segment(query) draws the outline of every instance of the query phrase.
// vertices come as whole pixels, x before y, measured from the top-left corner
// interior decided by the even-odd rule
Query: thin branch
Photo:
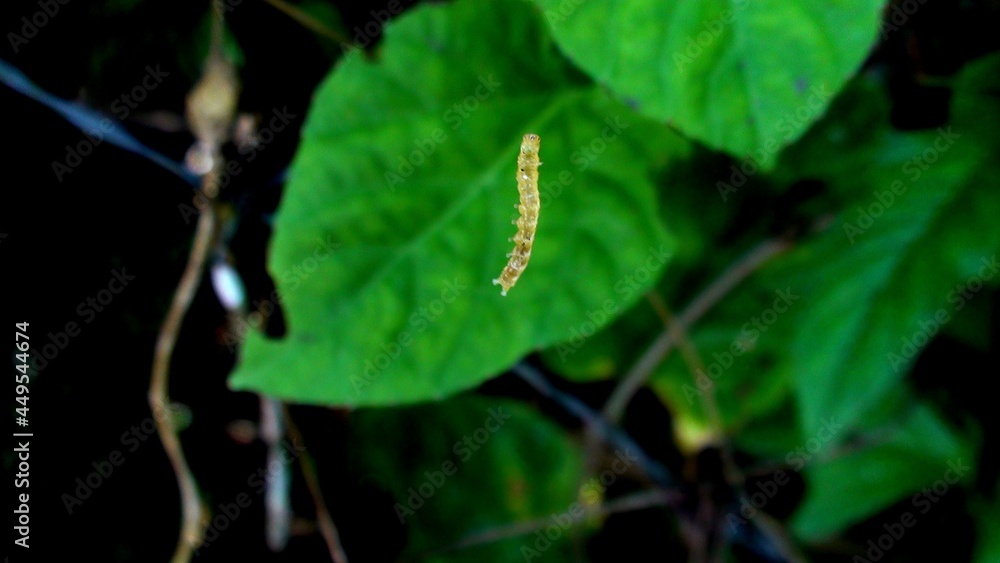
[[[697,373],[706,373],[705,365],[696,347],[690,339],[685,329],[671,313],[663,300],[657,293],[649,292],[647,297],[657,312],[678,348],[687,367],[693,382],[697,388]],[[722,418],[717,399],[715,385],[710,385],[701,396],[714,435],[719,442],[720,449],[727,482],[737,489],[742,487],[745,481],[745,477],[734,460],[732,449]]]
[[[194,549],[201,545],[209,519],[209,513],[199,494],[195,479],[186,461],[173,414],[170,409],[169,382],[170,362],[183,321],[201,281],[205,262],[215,236],[216,219],[212,205],[208,203],[202,206],[188,261],[157,339],[148,398],[159,436],[176,476],[182,503],[182,524],[173,562],[180,563],[190,561]],[[206,176],[206,182],[212,182],[213,173]]]
[[[731,444],[725,429],[718,404],[715,385],[711,385],[702,396],[708,417],[714,433],[719,441],[727,482],[736,490],[742,490],[746,477],[735,461]],[[647,297],[679,349],[692,377],[696,378],[698,373],[705,373],[705,366],[696,347],[690,339],[684,326],[672,315],[663,299],[658,294],[650,292]],[[805,562],[805,559],[795,546],[786,528],[779,522],[760,510],[755,517],[754,524],[771,542],[786,560],[795,563]],[[713,559],[722,560],[720,550]],[[709,547],[705,545],[706,554]]]
[[[303,475],[314,501],[319,529],[328,548],[333,563],[348,563],[348,558],[342,546],[339,532],[326,506],[314,460],[304,448],[300,455],[300,463]],[[294,444],[305,446],[304,438],[295,424],[286,406],[284,406],[284,416],[288,433]]]
[[[656,489],[633,493],[605,503],[595,508],[575,510],[575,505],[570,505],[564,513],[572,520],[567,526],[572,527],[591,517],[609,515],[645,509],[657,506],[669,506],[677,502],[677,496],[667,491]],[[553,524],[552,515],[542,518],[500,526],[469,535],[455,543],[437,550],[426,555],[436,555],[530,534]]]
[[[754,247],[728,268],[690,303],[678,316],[678,324],[687,330],[743,280],[771,258],[784,252],[791,247],[791,242],[781,239],[768,239]],[[665,328],[627,373],[611,394],[603,410],[604,418],[613,423],[620,421],[629,402],[638,390],[643,387],[663,360],[673,348],[676,343],[671,331]]]
[[[173,559],[173,563],[186,563],[201,544],[210,519],[210,513],[199,493],[196,481],[186,461],[174,417],[170,411],[169,380],[171,359],[183,321],[202,279],[206,262],[217,236],[218,220],[214,199],[218,195],[222,171],[221,144],[227,137],[238,98],[239,84],[233,65],[221,55],[224,24],[221,4],[215,3],[213,7],[212,43],[209,56],[204,63],[201,77],[189,93],[186,102],[186,115],[197,142],[188,155],[200,155],[208,165],[202,177],[202,189],[194,201],[200,213],[187,265],[176,290],[156,343],[148,399],[160,438],[177,478],[182,505],[182,519],[180,535]]]
[[[513,371],[541,394],[551,399],[571,414],[578,417],[586,426],[588,435],[593,433],[596,437],[615,448],[635,453],[637,464],[645,475],[664,488],[675,485],[668,469],[657,461],[649,457],[631,436],[618,427],[610,424],[591,408],[577,398],[561,391],[551,385],[538,370],[523,361],[514,366]]]
[[[268,546],[274,552],[280,552],[286,547],[291,531],[293,515],[290,496],[291,486],[291,469],[288,463],[283,463],[284,449],[282,442],[286,433],[285,413],[280,400],[260,394],[260,436],[267,445],[267,462],[268,472],[265,480],[266,488],[265,505],[266,513],[265,534]]]
[[[343,45],[354,47],[352,40],[345,35],[328,27],[311,15],[297,7],[282,0],[264,0],[269,4],[306,28],[335,41]]]

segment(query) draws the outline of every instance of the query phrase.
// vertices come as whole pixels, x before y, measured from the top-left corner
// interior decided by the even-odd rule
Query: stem
[[[216,219],[212,205],[208,203],[202,206],[189,258],[156,342],[148,400],[154,416],[159,437],[175,473],[182,501],[182,523],[179,539],[172,561],[176,563],[190,562],[194,549],[201,545],[209,519],[209,513],[200,496],[195,479],[186,461],[176,426],[176,422],[170,409],[169,382],[170,363],[181,326],[202,278],[205,262],[215,234]],[[214,181],[210,173],[206,178],[206,182]]]
[[[719,442],[723,464],[727,482],[736,489],[741,488],[745,481],[745,477],[734,460],[732,449],[722,418],[717,399],[715,385],[710,385],[706,391],[702,394],[702,398],[708,419],[715,437]],[[649,292],[647,297],[657,312],[678,348],[687,367],[693,382],[697,388],[697,372],[705,373],[705,366],[695,346],[688,336],[687,332],[671,313],[662,299],[657,293]]]
[[[575,526],[589,517],[602,516],[644,509],[656,506],[668,506],[677,500],[675,495],[663,490],[653,489],[630,494],[608,502],[595,508],[584,510],[578,517],[570,512],[568,506],[566,514],[572,519],[570,526]],[[500,526],[478,533],[469,535],[455,543],[434,552],[435,555],[499,541],[523,535],[527,535],[551,525],[553,521],[551,516]]]
[[[344,45],[354,47],[352,40],[345,35],[328,27],[324,24],[306,12],[293,5],[281,0],[264,0],[269,4],[276,9],[282,12],[295,21],[308,29]]]
[[[559,390],[546,380],[538,370],[523,361],[513,367],[513,371],[541,394],[553,400],[568,412],[578,417],[585,425],[587,434],[592,436],[617,449],[634,452],[637,459],[637,465],[646,476],[663,487],[672,487],[674,483],[669,471],[663,464],[649,457],[633,438],[620,428],[609,423],[591,408],[577,398]]]
[[[284,410],[284,417],[286,422],[288,433],[293,442],[302,445],[303,449],[301,453],[300,465],[306,482],[314,501],[319,529],[328,548],[333,563],[348,563],[348,558],[341,544],[339,532],[327,508],[319,481],[318,474],[314,460],[305,448],[304,438],[295,424],[286,406]]]
[[[791,247],[791,243],[781,239],[767,239],[754,247],[729,267],[694,299],[679,315],[677,321],[680,327],[687,330],[743,280],[771,258],[782,253]],[[676,344],[671,330],[665,327],[612,392],[603,410],[604,418],[613,423],[619,422],[630,400],[640,388],[644,386],[655,370]]]

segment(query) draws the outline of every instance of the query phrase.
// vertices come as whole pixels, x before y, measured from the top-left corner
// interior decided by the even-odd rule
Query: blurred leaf
[[[991,268],[1000,245],[1000,193],[990,187],[999,170],[989,156],[995,139],[980,134],[971,121],[956,120],[955,124],[932,133],[910,134],[882,132],[857,149],[879,155],[865,168],[826,166],[831,184],[853,186],[839,191],[854,199],[825,232],[767,273],[770,280],[802,294],[802,306],[796,313],[797,331],[789,349],[805,434],[816,431],[822,418],[836,416],[852,427],[887,393],[892,393],[919,352],[939,330],[974,299],[976,291],[962,295],[966,284],[982,289],[981,282],[996,283],[997,277]],[[855,157],[847,150],[837,158],[850,163]]]
[[[851,180],[873,173],[889,158],[892,163],[912,155],[913,148],[910,144],[893,142],[899,134],[886,125],[890,122],[890,104],[882,77],[872,73],[856,76],[832,101],[826,114],[798,141],[782,152],[778,165],[771,175],[782,184],[790,184],[802,178],[820,178],[828,181],[826,187],[845,204],[871,193],[866,184]],[[843,171],[852,171],[850,176]]]
[[[974,129],[995,143],[995,133],[1000,127],[1000,111],[997,111],[997,105],[1000,100],[1000,54],[995,53],[970,63],[957,78],[952,106],[952,117],[954,121],[962,123],[965,128]]]
[[[668,122],[694,138],[739,157],[751,152],[761,166],[770,167],[781,147],[796,140],[808,126],[822,114],[831,97],[861,65],[874,43],[884,2],[871,0],[843,0],[832,3],[806,3],[787,0],[725,2],[721,0],[685,3],[639,0],[631,2],[566,2],[562,0],[534,0],[543,10],[559,44],[579,66],[651,117]]]
[[[794,398],[790,393],[779,407],[769,412],[744,421],[738,432],[733,435],[733,442],[740,450],[751,454],[765,463],[780,463],[785,462],[786,456],[801,444],[799,422],[795,415]]]
[[[886,424],[876,432],[860,437],[861,442],[875,442],[874,446],[852,451],[850,444],[842,446],[847,449],[843,454],[820,451],[821,457],[810,459],[804,470],[808,487],[807,497],[794,516],[793,529],[802,538],[809,540],[822,539],[887,507],[907,495],[934,484],[938,480],[957,477],[966,482],[972,481],[975,464],[974,454],[937,414],[926,406],[917,404],[896,425]],[[923,513],[933,505],[929,499],[915,496],[911,502],[916,513]],[[810,442],[805,441],[802,453],[793,453],[793,462],[807,460]],[[822,443],[824,434],[818,432],[816,436]],[[832,418],[834,424],[840,424],[839,419]]]
[[[427,556],[424,552],[450,546],[466,536],[518,522],[556,517],[555,521],[577,503],[582,476],[581,454],[564,433],[532,409],[511,401],[461,396],[437,404],[404,408],[360,410],[352,416],[353,428],[349,451],[357,453],[353,470],[369,481],[375,481],[396,498],[397,506],[385,508],[402,517],[409,536],[404,556]],[[534,547],[534,533],[453,552],[436,560],[457,561],[525,561],[520,546]],[[561,536],[543,556],[559,561],[559,553],[565,551],[569,528],[562,527]]]
[[[250,334],[231,385],[302,402],[363,405],[381,405],[440,398],[475,385],[500,372],[532,350],[570,339],[574,330],[598,317],[602,326],[635,302],[660,274],[673,246],[658,217],[649,166],[684,143],[660,126],[644,121],[591,85],[583,84],[552,46],[535,14],[514,0],[484,4],[468,2],[417,8],[388,27],[379,63],[371,63],[357,53],[350,54],[318,90],[277,219],[270,264],[291,329],[282,342]],[[503,267],[514,231],[515,161],[521,136],[529,131],[541,135],[541,213],[533,258],[517,286],[505,298],[491,282]],[[338,248],[332,255],[322,253],[330,244]]]
[[[1000,560],[1000,536],[997,532],[1000,528],[1000,503],[994,501],[986,505],[981,506],[976,510],[977,524],[977,545],[974,563],[994,563]]]

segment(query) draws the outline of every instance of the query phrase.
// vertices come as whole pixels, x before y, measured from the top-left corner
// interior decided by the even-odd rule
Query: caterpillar
[[[501,285],[501,295],[506,296],[508,291],[514,286],[529,262],[536,231],[540,207],[540,201],[538,187],[538,167],[542,164],[539,160],[540,138],[535,134],[527,134],[523,136],[518,159],[518,167],[516,175],[520,203],[516,206],[519,212],[519,218],[513,222],[517,227],[517,232],[512,239],[515,248],[508,254],[509,260],[498,278],[493,280],[493,285]]]

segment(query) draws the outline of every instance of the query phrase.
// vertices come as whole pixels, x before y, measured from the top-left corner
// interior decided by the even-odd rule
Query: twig
[[[768,239],[754,247],[728,268],[690,303],[680,314],[677,320],[680,326],[687,330],[736,286],[768,260],[790,248],[792,243],[782,239]],[[613,423],[617,423],[623,415],[627,405],[636,392],[645,384],[675,344],[672,332],[665,328],[627,373],[611,394],[603,410],[604,418]]]
[[[706,373],[705,366],[696,347],[690,339],[685,329],[671,313],[662,298],[654,292],[649,292],[647,298],[661,319],[679,349],[693,382],[697,388],[697,373]],[[736,489],[741,488],[745,481],[745,477],[734,460],[731,444],[728,437],[717,401],[715,385],[710,385],[702,395],[704,406],[715,437],[719,442],[721,454],[727,482]]]
[[[644,509],[656,506],[668,506],[677,501],[676,495],[664,490],[655,489],[633,493],[605,503],[597,507],[580,511],[572,510],[573,505],[567,508],[566,515],[572,520],[568,526],[574,526],[592,516],[603,516]],[[469,535],[455,543],[429,553],[436,555],[529,534],[553,524],[552,516],[500,526]]]
[[[267,462],[268,472],[265,479],[266,489],[265,503],[266,513],[265,534],[268,546],[274,552],[282,551],[286,547],[291,531],[291,525],[293,516],[290,497],[291,483],[291,470],[288,463],[283,463],[284,450],[282,441],[286,433],[285,413],[280,400],[260,394],[260,436],[267,445]]]
[[[302,450],[300,462],[303,475],[314,501],[319,529],[327,545],[333,563],[348,563],[348,558],[342,546],[338,530],[327,508],[320,485],[315,463],[308,451]],[[284,416],[288,433],[294,443],[305,446],[304,438],[295,424],[286,406],[284,406]]]
[[[212,13],[212,41],[209,55],[205,61],[202,76],[187,96],[185,113],[197,142],[189,151],[189,155],[200,155],[205,164],[201,192],[194,200],[200,212],[189,258],[156,343],[148,400],[154,415],[159,436],[176,475],[182,503],[182,521],[180,535],[173,559],[173,563],[186,563],[201,544],[210,519],[210,514],[199,493],[196,481],[186,461],[174,418],[168,409],[170,404],[169,389],[170,362],[183,321],[201,281],[209,253],[217,236],[218,220],[214,199],[218,195],[222,171],[221,144],[228,137],[238,97],[239,85],[233,65],[221,54],[224,24],[221,3],[214,3]],[[189,165],[198,161],[191,158]]]
[[[303,26],[330,39],[347,46],[354,47],[352,40],[345,35],[329,28],[317,19],[301,9],[282,0],[264,0],[269,4]]]
[[[618,427],[610,424],[591,408],[577,398],[557,389],[548,382],[540,372],[525,362],[521,362],[514,366],[513,371],[541,394],[553,400],[568,412],[578,417],[586,425],[588,433],[593,433],[604,442],[619,449],[635,453],[637,464],[645,475],[664,488],[675,485],[668,469],[657,461],[649,457],[631,436]]]
[[[742,491],[746,477],[735,461],[731,444],[724,426],[716,396],[715,386],[711,384],[702,396],[708,418],[714,433],[720,442],[720,448],[727,481],[735,490]],[[646,296],[663,322],[668,334],[679,349],[692,377],[696,378],[698,373],[705,373],[705,366],[696,347],[690,339],[684,326],[672,315],[663,299],[656,293],[651,292]],[[795,546],[783,525],[761,511],[757,515],[754,524],[771,542],[786,560],[795,563],[803,562],[805,559]],[[704,549],[708,552],[709,546],[705,544]],[[719,551],[716,557],[722,557]]]
[[[190,561],[194,549],[201,545],[209,518],[209,513],[200,496],[195,479],[186,461],[173,414],[170,410],[169,384],[170,362],[183,321],[201,281],[205,263],[215,235],[216,218],[210,202],[202,206],[188,261],[157,339],[148,398],[161,442],[175,472],[182,501],[182,523],[179,540],[172,561],[178,563]],[[206,182],[214,182],[214,172],[206,176]]]

